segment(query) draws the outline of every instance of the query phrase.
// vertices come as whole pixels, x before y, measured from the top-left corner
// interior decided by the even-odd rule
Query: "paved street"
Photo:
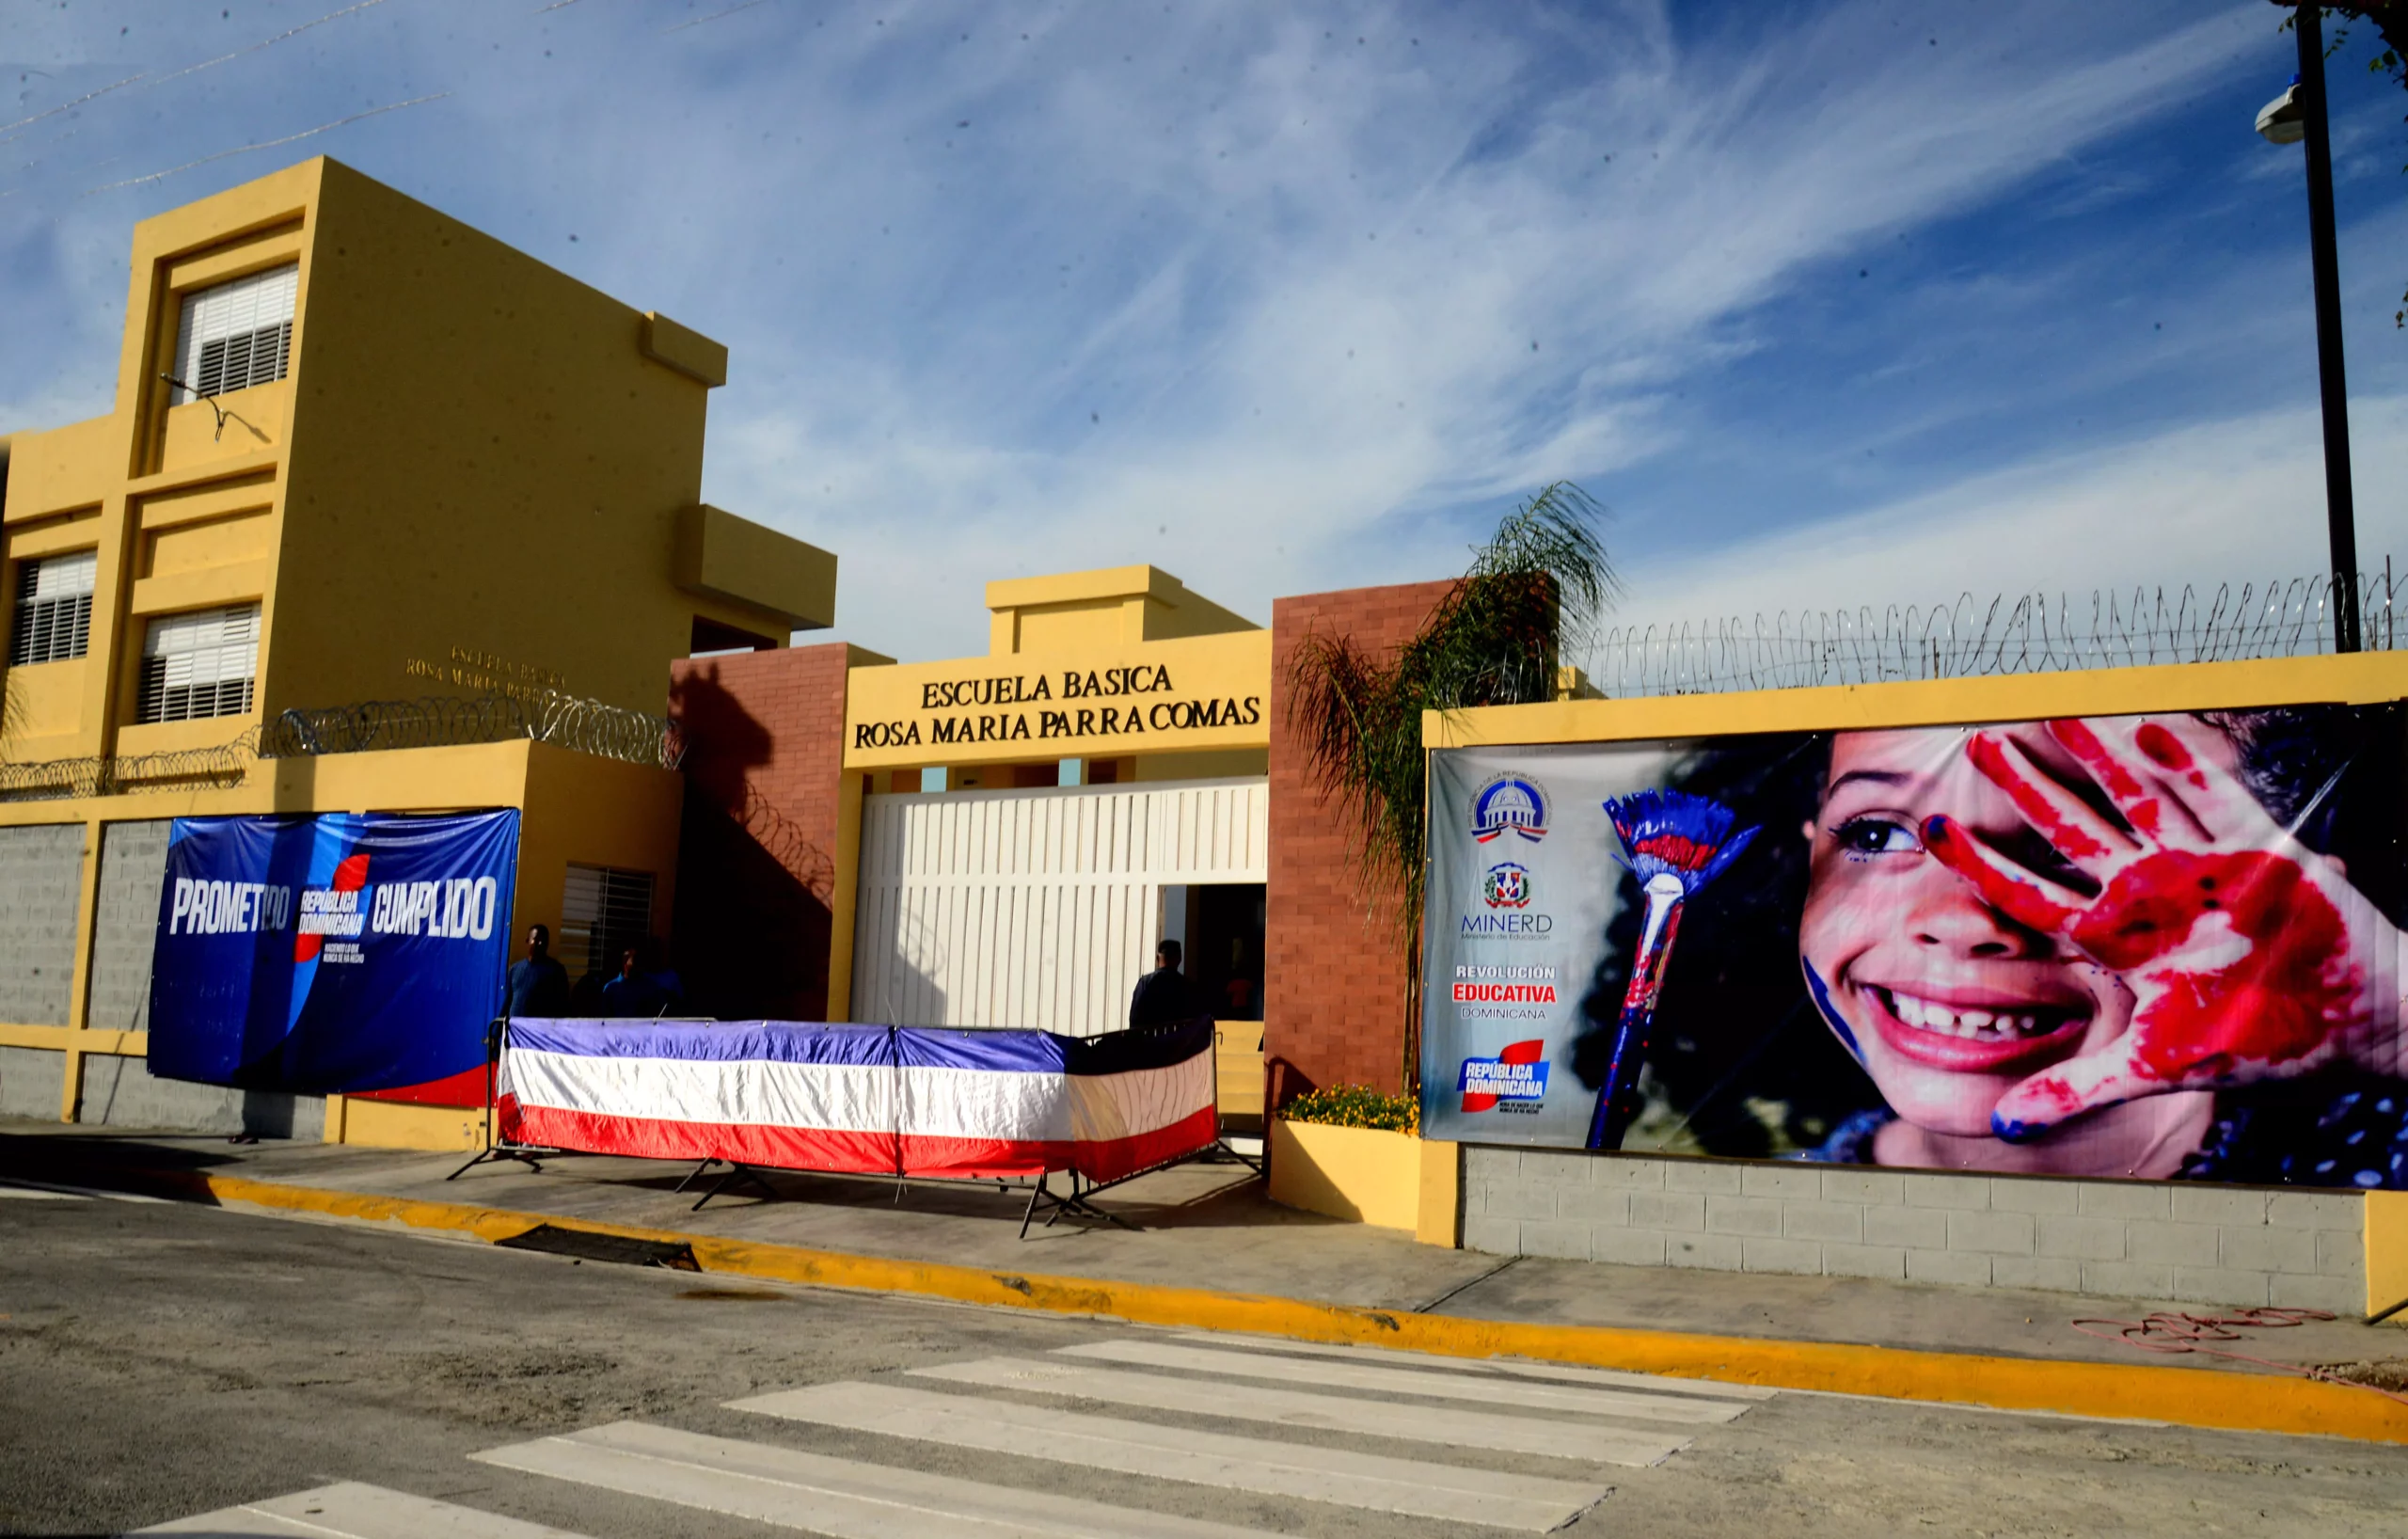
[[[1198,1335],[710,1278],[404,1234],[0,1185],[0,1525],[9,1532],[99,1534],[165,1524],[181,1532],[526,1535],[507,1519],[608,1539],[804,1531],[882,1539],[957,1534],[1454,1536],[1541,1531],[1571,1519],[1571,1534],[2162,1533],[2394,1534],[2408,1496],[2408,1452],[2387,1447],[1969,1412],[1529,1365],[1491,1365]]]

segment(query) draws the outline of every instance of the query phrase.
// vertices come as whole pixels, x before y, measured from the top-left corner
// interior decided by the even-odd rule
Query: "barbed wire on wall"
[[[367,702],[336,707],[289,709],[221,745],[131,756],[92,756],[0,765],[0,802],[239,786],[261,760],[416,748],[470,745],[526,738],[596,756],[676,770],[688,748],[681,726],[669,719],[570,696],[547,693],[531,698],[498,695]]]
[[[1607,697],[1635,697],[2028,674],[2117,667],[2297,657],[2333,652],[2335,578],[2320,577],[2222,586],[2204,597],[2194,587],[2094,591],[2085,603],[2063,594],[2003,595],[1984,601],[1968,593],[1950,605],[1788,613],[1689,624],[1615,627],[1607,631],[1591,654],[1590,681]],[[2408,642],[2408,577],[2396,581],[2387,558],[2382,569],[2361,575],[2358,585],[2362,647],[2369,651],[2398,650]]]
[[[288,709],[262,725],[260,754],[266,757],[282,757],[485,743],[523,738],[597,756],[674,770],[681,764],[687,748],[681,726],[670,719],[547,690],[536,695],[430,696],[405,700],[372,701],[334,707]]]
[[[170,791],[241,785],[258,756],[259,729],[253,728],[228,743],[200,748],[130,756],[94,756],[24,763],[0,763],[0,801],[59,800],[123,794],[138,791]]]

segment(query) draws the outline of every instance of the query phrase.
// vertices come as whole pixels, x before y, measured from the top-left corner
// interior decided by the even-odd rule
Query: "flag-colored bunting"
[[[718,1158],[763,1166],[843,1172],[981,1178],[1070,1170],[1101,1182],[1137,1172],[1211,1144],[1217,1132],[1210,1022],[1083,1039],[1033,1031],[966,1031],[814,1023],[513,1020],[497,1088],[501,1135],[515,1143],[674,1160]]]

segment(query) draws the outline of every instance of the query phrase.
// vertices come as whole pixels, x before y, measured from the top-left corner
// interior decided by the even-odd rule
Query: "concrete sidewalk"
[[[2146,1353],[2074,1330],[2075,1318],[2137,1319],[2152,1310],[2208,1309],[2159,1300],[2113,1301],[2048,1293],[1958,1289],[1864,1279],[1663,1269],[1490,1256],[1416,1244],[1409,1235],[1321,1217],[1271,1204],[1259,1181],[1242,1166],[1188,1166],[1137,1179],[1098,1200],[1141,1228],[1136,1231],[1069,1218],[1018,1238],[1026,1187],[772,1172],[775,1201],[740,1187],[691,1213],[697,1191],[674,1193],[689,1166],[576,1155],[547,1161],[539,1173],[515,1163],[483,1164],[447,1182],[462,1157],[277,1141],[235,1146],[217,1136],[111,1132],[0,1119],[0,1174],[99,1185],[138,1171],[182,1170],[374,1197],[482,1206],[599,1224],[956,1266],[1295,1299],[1462,1319],[1874,1346],[2035,1359],[2260,1373],[2268,1371],[2210,1356]],[[2290,1362],[2327,1364],[2408,1360],[2408,1335],[2346,1319],[2251,1333],[2231,1350]]]

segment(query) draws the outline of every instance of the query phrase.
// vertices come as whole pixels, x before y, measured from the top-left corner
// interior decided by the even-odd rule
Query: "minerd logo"
[[[1543,1056],[1544,1039],[1531,1039],[1506,1045],[1495,1057],[1467,1057],[1460,1063],[1458,1087],[1462,1095],[1461,1109],[1466,1113],[1488,1111],[1507,1103],[1507,1110],[1530,1111],[1545,1098],[1550,1065]]]
[[[1539,784],[1510,771],[1494,777],[1480,789],[1472,809],[1471,831],[1476,841],[1484,844],[1509,833],[1535,844],[1546,833],[1548,800]]]
[[[1501,909],[1486,912],[1465,913],[1460,916],[1459,936],[1515,939],[1543,937],[1552,933],[1553,920],[1549,914],[1515,909]]]
[[[1489,868],[1484,879],[1483,892],[1486,904],[1491,909],[1508,908],[1522,909],[1527,907],[1531,897],[1531,882],[1528,869],[1514,863],[1502,863]]]

